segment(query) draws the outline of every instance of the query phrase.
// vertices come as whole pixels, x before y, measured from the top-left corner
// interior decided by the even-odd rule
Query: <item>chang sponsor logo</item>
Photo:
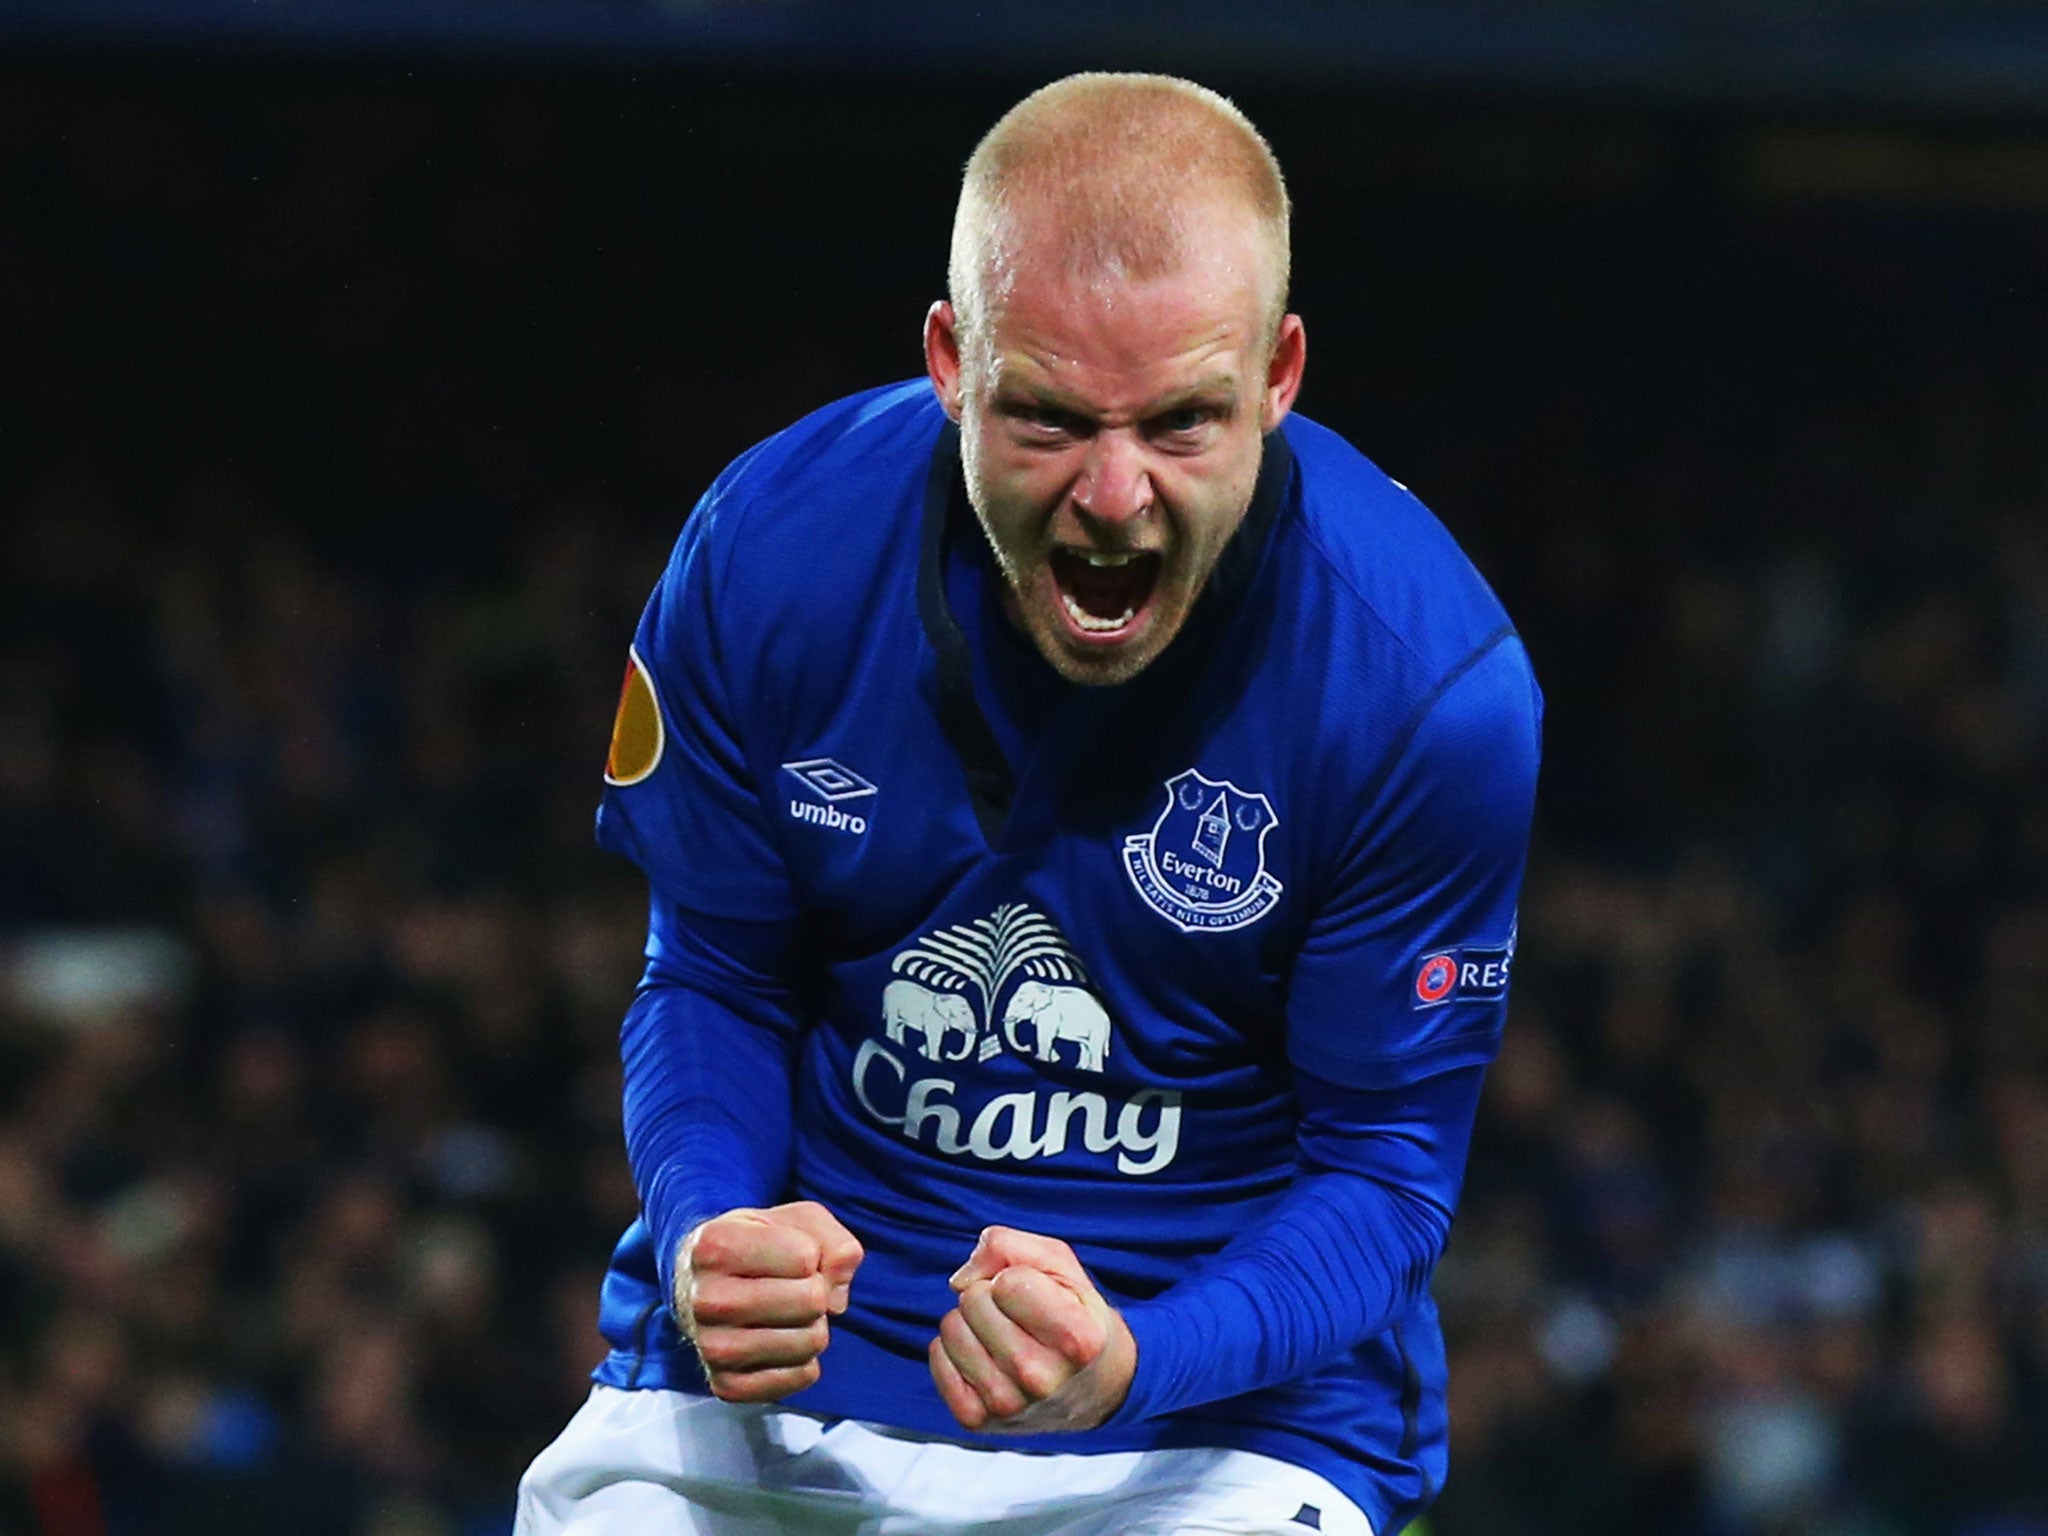
[[[910,1064],[871,1039],[863,1042],[852,1067],[852,1090],[863,1109],[879,1123],[896,1128],[908,1141],[988,1162],[1027,1162],[1060,1154],[1074,1146],[1096,1154],[1114,1153],[1118,1172],[1143,1176],[1168,1166],[1177,1154],[1181,1119],[1180,1092],[1145,1088],[1118,1105],[1098,1091],[1038,1090],[1004,1092],[973,1106],[958,1079],[937,1075],[912,1077]]]
[[[934,931],[895,955],[881,1001],[882,1036],[863,1041],[852,1063],[850,1087],[865,1113],[913,1143],[987,1162],[1028,1162],[1076,1150],[1113,1158],[1118,1172],[1139,1176],[1163,1169],[1178,1155],[1182,1095],[1170,1089],[1144,1089],[1121,1101],[1095,1089],[1033,1088],[988,1094],[977,1068],[1003,1055],[1082,1073],[1102,1074],[1114,1046],[1114,1025],[1089,984],[1080,960],[1052,920],[1024,903],[1011,903],[982,919]]]

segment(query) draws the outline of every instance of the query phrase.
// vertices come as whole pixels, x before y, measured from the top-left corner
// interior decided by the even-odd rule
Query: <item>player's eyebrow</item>
[[[1199,381],[1172,392],[1147,406],[1142,415],[1149,416],[1164,414],[1189,405],[1201,405],[1235,401],[1238,391],[1238,382],[1234,374],[1222,373]]]
[[[1133,414],[1135,420],[1147,420],[1192,405],[1211,405],[1236,401],[1239,383],[1234,373],[1220,372],[1175,389],[1138,407]],[[1093,420],[1094,408],[1051,382],[1005,375],[997,384],[995,398],[998,406],[1034,405]]]

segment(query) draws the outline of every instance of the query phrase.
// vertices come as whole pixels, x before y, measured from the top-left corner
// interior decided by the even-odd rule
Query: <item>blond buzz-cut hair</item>
[[[1072,75],[1040,88],[1012,107],[983,137],[967,163],[952,231],[947,284],[964,353],[979,357],[988,345],[988,311],[1008,292],[1019,250],[1028,239],[1058,236],[1058,258],[1067,273],[1085,280],[1107,275],[1142,280],[1179,271],[1187,256],[1190,214],[1234,199],[1257,219],[1270,262],[1264,344],[1271,347],[1285,311],[1290,269],[1290,204],[1281,170],[1266,140],[1232,101],[1184,78],[1152,74],[1092,72]]]

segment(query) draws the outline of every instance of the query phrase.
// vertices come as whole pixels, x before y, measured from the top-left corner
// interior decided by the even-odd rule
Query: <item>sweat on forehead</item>
[[[1045,86],[1013,107],[986,135],[968,162],[954,224],[948,286],[962,326],[974,330],[991,302],[999,302],[1021,259],[1056,261],[1065,275],[1087,281],[1100,276],[1145,279],[1179,270],[1217,220],[1239,215],[1253,219],[1268,258],[1268,332],[1277,326],[1285,302],[1289,262],[1288,199],[1277,163],[1256,128],[1225,98],[1191,82],[1157,75],[1081,74]]]

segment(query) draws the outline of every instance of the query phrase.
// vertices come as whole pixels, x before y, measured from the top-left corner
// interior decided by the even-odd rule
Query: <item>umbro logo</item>
[[[797,821],[855,835],[865,834],[867,818],[840,807],[842,802],[857,801],[878,794],[878,787],[854,770],[828,756],[781,764],[782,771],[792,776],[813,799],[791,798],[788,802],[788,813]]]
[[[877,786],[853,770],[831,758],[825,757],[781,764],[782,769],[797,778],[813,795],[828,803],[873,796],[878,792]]]

